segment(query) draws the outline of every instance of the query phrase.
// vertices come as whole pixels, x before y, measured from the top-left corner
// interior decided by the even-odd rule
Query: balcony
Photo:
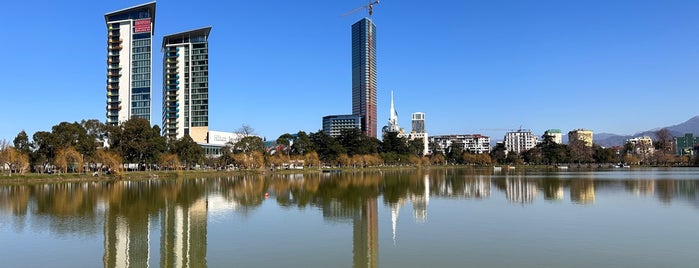
[[[106,108],[107,110],[112,111],[117,111],[121,110],[121,106],[117,105],[107,105]]]
[[[120,45],[116,45],[118,46],[112,46],[108,49],[113,51],[117,50],[121,50],[122,48],[122,46]]]
[[[118,72],[109,72],[108,75],[108,77],[119,77],[122,75]]]
[[[107,63],[111,65],[113,64],[117,64],[120,63],[119,59],[115,57],[113,58],[108,59]]]
[[[114,38],[109,38],[108,40],[108,44],[112,45],[113,44],[121,44],[123,41],[123,39],[119,38],[120,39]]]
[[[166,68],[169,70],[173,70],[178,68],[179,67],[175,64],[168,64]]]
[[[117,65],[109,65],[108,68],[108,70],[121,70],[121,66]]]
[[[119,90],[119,85],[108,85],[107,88],[107,90]]]

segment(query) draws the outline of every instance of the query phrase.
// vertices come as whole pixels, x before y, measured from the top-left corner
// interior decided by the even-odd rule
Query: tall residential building
[[[416,112],[412,114],[412,131],[415,132],[420,133],[424,133],[425,131],[425,113],[421,112]]]
[[[323,130],[326,134],[333,137],[337,137],[341,135],[342,130],[347,129],[351,129],[355,128],[360,129],[361,125],[361,120],[359,116],[355,115],[330,115],[328,116],[324,116],[322,120]]]
[[[107,52],[106,125],[116,125],[129,119],[134,116],[140,117],[150,121],[152,92],[152,39],[155,23],[155,1],[105,14],[106,25],[108,29]]]
[[[428,134],[425,128],[425,114],[421,112],[417,112],[412,114],[412,130],[407,136],[409,140],[419,139],[422,140],[423,146],[423,151],[422,155],[427,155],[429,152]]]
[[[364,134],[371,137],[377,137],[377,82],[376,59],[376,27],[369,18],[363,18],[352,25],[352,114],[360,116],[361,120],[361,128]]]
[[[569,131],[568,136],[569,144],[570,144],[574,141],[578,140],[584,142],[585,146],[590,147],[592,147],[593,143],[593,131],[591,130],[579,129],[574,129],[576,130]]]
[[[516,131],[506,132],[504,139],[504,143],[505,147],[508,152],[514,152],[518,154],[527,151],[532,148],[536,146],[537,142],[537,136],[533,135],[531,130],[520,129]]]
[[[209,92],[208,73],[209,65],[208,38],[212,27],[205,27],[199,29],[163,36],[162,50],[164,54],[163,61],[163,106],[162,117],[163,135],[171,139],[179,139],[188,134],[195,142],[206,143],[209,123]]]

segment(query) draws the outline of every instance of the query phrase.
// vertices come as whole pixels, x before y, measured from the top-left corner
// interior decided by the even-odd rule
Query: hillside
[[[674,137],[682,136],[686,133],[692,133],[696,136],[699,136],[699,116],[695,116],[682,123],[675,125],[655,128],[651,130],[640,132],[633,135],[620,135],[607,133],[603,133],[595,134],[594,141],[595,139],[595,144],[605,147],[622,146],[626,140],[634,137],[647,136],[655,139],[655,132],[660,129],[667,128]]]

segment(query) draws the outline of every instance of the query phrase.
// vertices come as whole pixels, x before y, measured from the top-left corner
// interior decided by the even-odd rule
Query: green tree
[[[276,143],[282,146],[283,153],[286,155],[289,155],[291,151],[291,146],[294,142],[295,138],[294,136],[288,133],[283,133],[276,141]]]
[[[256,136],[245,136],[239,141],[234,145],[234,152],[246,153],[257,152],[263,153],[265,152],[264,143],[260,137]]]
[[[410,153],[416,156],[423,156],[424,148],[424,143],[422,139],[414,139],[408,141],[408,149]]]
[[[24,130],[23,130],[18,133],[18,134],[13,141],[14,147],[15,149],[21,153],[26,154],[30,154],[32,150],[32,145],[29,140],[28,136]]]
[[[200,164],[204,157],[204,149],[192,139],[189,135],[185,135],[184,137],[171,143],[171,148],[170,152],[176,154],[178,158],[188,170],[190,168],[195,164]]]
[[[383,140],[380,145],[380,152],[387,153],[392,152],[401,155],[405,155],[409,154],[409,149],[407,145],[407,139],[398,136],[398,133],[394,132],[388,132],[383,136]]]
[[[300,155],[304,155],[305,153],[313,151],[313,146],[311,141],[307,133],[303,131],[299,131],[297,134],[292,146],[291,152],[294,154]]]
[[[109,131],[109,138],[110,148],[114,149],[117,153],[123,157],[124,161],[128,163],[151,164],[157,163],[159,154],[164,152],[167,147],[167,140],[160,135],[160,129],[157,125],[152,127],[150,126],[148,121],[142,118],[134,117],[117,126],[111,127]]]
[[[599,146],[595,146],[594,149],[594,159],[596,163],[611,163],[615,161],[616,155],[615,150],[611,148],[603,148]]]
[[[376,139],[369,137],[365,135],[357,128],[353,128],[349,129],[345,129],[341,130],[340,136],[336,140],[343,146],[348,156],[372,154],[378,153],[379,141]]]
[[[504,143],[497,143],[495,147],[491,150],[490,155],[492,160],[499,164],[503,164],[506,163],[507,152]]]
[[[318,131],[310,134],[309,137],[310,140],[317,153],[320,160],[327,163],[330,162],[335,163],[340,154],[346,153],[344,147],[335,139],[326,134],[322,129]]]
[[[448,149],[447,148],[446,158],[449,164],[463,164],[464,162],[464,144],[460,142],[452,142]]]

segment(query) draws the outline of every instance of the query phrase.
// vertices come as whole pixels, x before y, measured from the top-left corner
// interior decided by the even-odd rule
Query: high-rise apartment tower
[[[361,129],[364,134],[371,137],[377,137],[377,86],[376,55],[376,27],[369,18],[363,18],[352,25],[352,114],[360,116],[361,120]]]
[[[181,139],[185,134],[190,136],[195,142],[206,143],[209,119],[209,94],[208,71],[209,63],[208,58],[208,38],[212,27],[205,27],[199,29],[163,36],[162,50],[164,54],[163,63],[163,108],[162,115],[163,135],[171,139]]]
[[[421,112],[416,112],[412,114],[412,131],[418,133],[424,133],[425,131],[425,113]]]
[[[106,125],[116,125],[129,119],[135,115],[150,121],[152,92],[151,90],[152,80],[152,39],[155,23],[155,1],[105,14],[106,25],[108,30],[107,47]]]

